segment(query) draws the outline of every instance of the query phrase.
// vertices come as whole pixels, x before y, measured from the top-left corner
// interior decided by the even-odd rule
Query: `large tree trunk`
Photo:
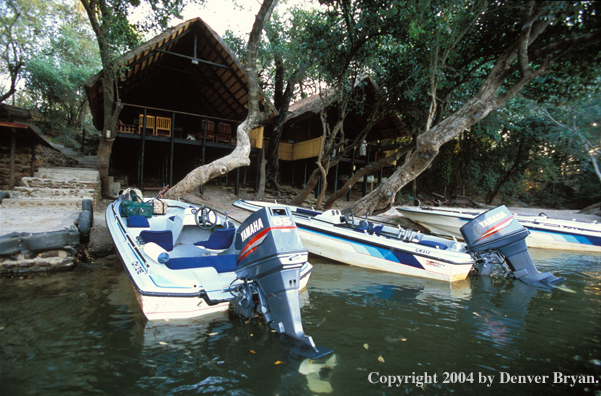
[[[257,201],[261,201],[265,199],[265,187],[266,179],[265,175],[266,171],[266,164],[267,162],[265,158],[265,150],[261,150],[260,169],[259,173],[260,173],[258,190],[256,195],[254,199]]]
[[[260,112],[259,103],[260,95],[256,61],[260,41],[261,33],[266,22],[270,17],[277,0],[264,0],[255,20],[249,39],[247,54],[247,65],[246,74],[249,94],[248,115],[244,122],[237,127],[237,144],[232,153],[213,162],[195,169],[165,194],[166,198],[174,199],[178,197],[183,197],[196,190],[214,177],[223,175],[232,170],[242,166],[250,165],[250,154],[251,150],[249,134],[254,128],[260,124],[273,109],[269,108],[264,112]]]
[[[330,196],[324,205],[323,209],[330,209],[336,201],[345,196],[352,187],[363,177],[374,173],[396,161],[397,161],[415,147],[414,143],[399,149],[393,154],[377,162],[372,163],[363,168],[359,169],[340,189]]]
[[[483,82],[477,94],[460,109],[418,137],[416,151],[404,165],[399,168],[386,182],[371,193],[348,207],[359,215],[370,213],[392,205],[396,192],[413,180],[427,168],[438,153],[440,146],[458,135],[463,131],[481,120],[494,110],[502,107],[531,81],[547,72],[549,65],[558,57],[580,44],[598,41],[601,36],[601,31],[554,43],[541,45],[529,54],[530,47],[551,23],[551,18],[539,19],[544,7],[541,7],[534,12],[530,8],[530,13],[524,17],[524,27],[516,40],[497,60],[493,68]],[[528,57],[539,62],[535,65],[536,69],[532,71]],[[510,76],[517,77],[511,84],[504,85]]]
[[[101,59],[103,67],[102,80],[104,108],[103,107],[104,122],[102,134],[98,149],[97,158],[97,169],[99,173],[101,181],[101,195],[104,197],[110,197],[109,164],[113,142],[116,135],[116,126],[119,115],[122,109],[120,106],[115,106],[115,100],[119,93],[115,89],[115,78],[113,72],[113,62],[108,41],[108,36],[109,28],[108,24],[110,11],[103,2],[81,0],[90,20],[93,29],[96,35],[99,46]],[[98,13],[104,17],[99,21],[98,18]]]

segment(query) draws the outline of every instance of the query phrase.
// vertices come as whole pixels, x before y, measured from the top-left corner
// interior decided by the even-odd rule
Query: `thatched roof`
[[[224,41],[201,18],[194,18],[170,29],[122,56],[118,62],[123,71],[118,77],[119,97],[122,103],[209,116],[238,121],[244,120],[247,113],[248,91],[244,67]],[[102,73],[99,73],[88,80],[85,85],[93,115],[95,128],[102,129],[103,123],[103,100],[101,80]]]

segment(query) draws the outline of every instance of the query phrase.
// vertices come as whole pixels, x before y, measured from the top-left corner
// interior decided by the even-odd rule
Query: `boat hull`
[[[190,296],[144,295],[137,289],[134,283],[129,280],[141,309],[148,320],[183,319],[189,319],[217,313],[222,313],[228,311],[229,302],[224,302],[213,305],[209,305],[204,299],[197,296]],[[310,276],[310,272],[300,278],[300,283],[299,292],[307,291],[306,290]]]
[[[233,296],[229,291],[234,286],[241,283],[233,272],[218,273],[214,268],[201,268],[186,270],[169,271],[164,265],[151,261],[134,235],[129,235],[128,230],[116,207],[117,203],[111,203],[107,209],[106,215],[107,226],[136,297],[142,311],[148,320],[181,319],[188,319],[221,312],[227,312],[230,300]],[[307,262],[302,266],[300,274],[299,291],[306,289],[313,266]],[[175,201],[170,201],[173,207],[179,204]]]
[[[309,252],[313,254],[350,265],[375,270],[410,276],[446,281],[457,281],[466,279],[474,263],[470,261],[463,263],[451,263],[404,252],[385,249],[360,240],[353,240],[346,238],[313,231],[305,228],[297,221],[303,243]]]
[[[335,226],[296,214],[295,219],[303,244],[310,253],[349,265],[397,274],[451,282],[463,280],[467,278],[473,266],[474,262],[470,255],[464,252],[448,250],[441,250],[395,239],[361,233]],[[258,207],[269,206],[271,203],[251,201],[238,201],[235,205],[248,210],[254,210]]]
[[[601,253],[601,229],[599,224],[589,224],[582,222],[554,219],[532,216],[523,216],[517,215],[517,220],[531,233],[526,239],[527,247],[532,248]],[[458,238],[463,238],[458,229],[481,213],[474,211],[424,209],[422,208],[407,208],[399,207],[398,210],[406,217],[427,229],[432,233],[452,236]]]

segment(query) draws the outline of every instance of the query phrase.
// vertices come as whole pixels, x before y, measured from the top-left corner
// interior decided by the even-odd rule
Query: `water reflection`
[[[333,348],[336,354],[316,361],[295,357],[261,321],[231,320],[225,315],[182,321],[146,321],[121,266],[98,263],[80,267],[71,272],[29,279],[2,279],[0,285],[0,368],[3,395],[44,394],[88,395],[92,393],[162,395],[178,394],[293,395],[335,394],[354,395],[399,393],[416,394],[474,394],[486,391],[488,395],[593,393],[601,391],[599,384],[575,386],[498,383],[500,371],[520,375],[549,375],[556,371],[568,375],[601,375],[601,256],[533,252],[537,268],[567,277],[565,288],[543,289],[495,277],[448,283],[365,270],[311,258],[315,268],[307,293],[301,294],[304,329],[321,345]],[[409,383],[394,389],[367,380],[373,371],[385,375],[409,375],[427,372],[431,374],[449,372],[479,373],[496,376],[497,382],[491,388],[475,383],[430,384],[422,388]]]

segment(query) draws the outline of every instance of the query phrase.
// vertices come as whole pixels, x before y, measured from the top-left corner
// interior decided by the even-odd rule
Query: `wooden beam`
[[[163,50],[157,50],[157,52],[173,55],[184,58],[189,59],[194,63],[196,62],[199,63],[203,63],[211,65],[217,67],[224,68],[230,70],[234,70],[229,66],[228,66],[208,61],[185,55],[167,51]]]

